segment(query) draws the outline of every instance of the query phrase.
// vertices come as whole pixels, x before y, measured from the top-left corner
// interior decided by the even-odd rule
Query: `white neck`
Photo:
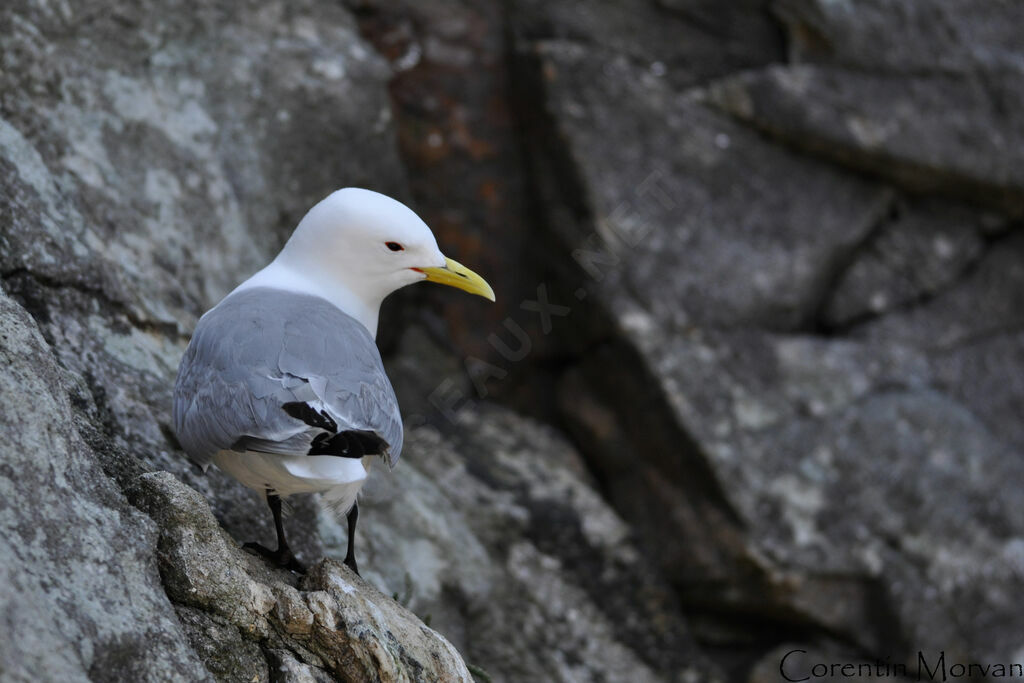
[[[235,292],[257,287],[266,287],[321,297],[329,302],[364,325],[375,339],[378,323],[379,311],[382,299],[370,301],[370,297],[360,296],[340,282],[325,280],[321,282],[305,273],[289,267],[279,257],[236,288]]]

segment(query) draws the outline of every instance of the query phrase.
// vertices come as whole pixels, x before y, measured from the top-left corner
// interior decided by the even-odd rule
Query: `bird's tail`
[[[321,498],[324,503],[337,514],[342,515],[347,514],[356,501],[358,493],[364,482],[361,480],[335,486],[321,493]]]

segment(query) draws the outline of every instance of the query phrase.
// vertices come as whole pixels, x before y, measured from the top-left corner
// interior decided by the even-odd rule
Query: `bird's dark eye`
[[[396,242],[391,241],[386,243],[386,245],[391,251],[395,252],[404,250],[404,248],[401,244]]]

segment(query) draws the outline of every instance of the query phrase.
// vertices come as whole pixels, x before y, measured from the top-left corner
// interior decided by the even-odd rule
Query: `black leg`
[[[359,573],[355,558],[354,549],[355,534],[358,517],[358,503],[355,502],[347,515],[348,531],[347,553],[343,563],[358,575]]]
[[[281,498],[277,495],[268,491],[266,497],[268,505],[272,512],[277,536],[278,552],[289,550],[283,526],[282,513],[282,503]]]
[[[279,566],[300,573],[304,573],[305,569],[296,559],[292,553],[286,541],[282,517],[282,502],[280,497],[268,489],[266,495],[267,502],[273,514],[277,537],[278,547],[276,551],[272,551],[258,543],[253,542],[247,543],[242,547],[246,550],[262,556]]]

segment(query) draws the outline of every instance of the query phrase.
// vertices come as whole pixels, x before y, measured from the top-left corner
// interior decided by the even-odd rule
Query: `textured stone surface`
[[[1024,130],[1019,114],[1024,93],[1024,51],[1015,28],[1024,18],[1021,5],[992,0],[972,4],[951,0],[912,4],[875,0],[854,4],[807,0],[776,0],[771,10],[786,26],[790,63],[744,74],[713,86],[714,99],[730,113],[791,145],[879,175],[905,188],[956,195],[995,205],[1019,215],[1024,209],[1020,153]]]
[[[204,680],[207,672],[187,645],[153,564],[157,530],[149,519],[131,506],[100,468],[97,458],[77,433],[60,369],[31,317],[0,291],[0,392],[4,409],[0,412],[4,438],[0,447],[0,495],[5,503],[0,510],[0,525],[4,530],[0,612],[7,635],[0,647],[3,680],[13,681],[68,680]]]
[[[1020,215],[1024,210],[1022,147],[1024,132],[1018,114],[1024,101],[1024,73],[990,75],[933,73],[910,78],[903,74],[861,72],[839,67],[815,65],[787,65],[751,72],[713,84],[710,99],[733,116],[793,146],[878,175],[912,191],[939,192],[988,203]]]
[[[644,69],[654,78],[667,80],[677,86],[691,85],[732,71],[754,67],[782,59],[784,50],[782,33],[768,11],[768,2],[757,0],[722,3],[705,0],[664,0],[626,4],[609,0],[581,3],[566,1],[522,0],[511,5],[512,23],[520,40],[535,41],[563,41],[622,56]]]
[[[578,454],[555,432],[506,410],[464,410],[458,430],[444,436],[430,425],[410,430],[402,465],[389,476],[378,476],[370,480],[361,507],[361,566],[367,579],[398,598],[451,639],[470,662],[480,665],[496,680],[598,681],[603,680],[715,680],[718,676],[692,640],[670,589],[632,543],[628,527],[594,490],[595,485]],[[320,528],[329,552],[344,554],[345,534],[337,521],[325,516]]]
[[[518,135],[505,62],[501,3],[461,0],[349,0],[356,10],[362,34],[388,59],[395,73],[390,83],[400,154],[409,171],[409,189],[421,217],[431,226],[443,250],[485,276],[501,300],[510,301],[523,295],[542,263],[530,260],[529,217]],[[390,298],[386,308],[399,314],[384,317],[378,340],[389,349],[411,319],[419,319],[436,330],[446,326],[450,333],[451,347],[483,358],[495,354],[471,322],[499,326],[505,312],[502,306],[480,306],[470,299],[440,286],[408,288]],[[513,255],[524,267],[512,270],[504,266]]]
[[[774,0],[771,10],[785,25],[792,61],[836,63],[872,70],[902,72],[908,75],[932,72],[962,73],[967,71],[999,73],[1021,71],[1021,44],[1015,27],[1024,19],[1024,9],[1020,5],[994,0],[967,3],[960,0],[937,0],[927,3],[906,4],[887,0],[868,0],[852,4],[822,0]]]
[[[213,5],[194,13],[173,2],[142,6],[79,3],[65,11],[40,3],[5,3],[4,100],[5,185],[11,187],[9,207],[14,224],[4,233],[4,272],[18,267],[57,280],[93,285],[140,317],[160,324],[181,320],[184,313],[198,314],[232,287],[239,274],[252,271],[281,240],[310,205],[339,184],[367,185],[401,194],[396,155],[381,153],[393,144],[385,93],[378,87],[358,87],[364,81],[381,83],[388,73],[382,61],[359,39],[347,13],[312,2],[253,6],[228,22],[223,14],[238,8]],[[312,155],[323,162],[306,163]]]
[[[901,315],[888,315],[867,324],[860,332],[872,339],[898,342],[934,350],[955,350],[958,346],[1007,333],[1019,331],[1024,322],[1024,300],[1014,295],[1024,284],[1024,236],[1016,233],[993,242],[975,268],[964,277],[958,287],[949,289]]]
[[[242,551],[215,519],[203,497],[167,473],[142,474],[127,494],[160,525],[159,554],[160,570],[168,596],[179,605],[200,610],[222,629],[191,632],[194,640],[212,639],[227,630],[232,638],[261,643],[262,647],[293,653],[284,668],[315,678],[314,668],[345,680],[374,680],[383,682],[448,680],[471,681],[470,674],[453,646],[390,598],[382,594],[338,562],[324,560],[313,566],[297,585],[293,573],[269,568],[264,562]],[[229,666],[217,672],[221,681],[240,674],[241,670]],[[253,667],[252,657],[238,660],[236,667]],[[233,654],[246,651],[244,645],[232,650]],[[224,663],[214,652],[212,660]]]
[[[590,281],[599,281],[605,292],[627,291],[660,321],[679,326],[691,324],[732,325],[745,322],[783,330],[806,326],[820,304],[819,295],[848,254],[866,238],[889,204],[890,192],[856,176],[794,155],[687,97],[624,60],[563,43],[544,43],[537,48],[549,94],[548,105],[569,145],[568,152],[593,200],[597,219],[593,225],[556,222],[552,226],[573,249],[572,255]],[[735,277],[738,263],[743,265],[744,277]],[[608,139],[630,142],[606,145]]]
[[[1024,430],[1021,204],[1022,68],[1019,3],[784,0],[607,2],[275,2],[189,6],[173,1],[59,4],[18,0],[0,8],[0,246],[3,457],[0,526],[6,537],[0,607],[10,637],[0,648],[0,678],[15,680],[387,680],[467,677],[458,655],[428,625],[495,680],[770,680],[783,649],[798,644],[826,661],[911,660],[919,648],[976,661],[1021,661],[1024,627],[1015,602],[1022,589],[1020,467]],[[442,290],[412,289],[385,308],[382,343],[409,425],[409,447],[395,473],[375,472],[365,497],[357,548],[367,584],[321,555],[343,556],[343,528],[311,499],[295,498],[288,533],[313,571],[304,581],[274,572],[236,548],[244,540],[271,541],[270,517],[257,497],[216,472],[203,477],[183,459],[166,425],[173,374],[197,315],[271,255],[310,203],[348,183],[415,200],[452,254],[495,277],[500,303],[485,310]],[[499,397],[535,420],[481,400]]]
[[[992,3],[978,9],[947,2],[924,9],[883,2],[858,5],[806,2],[773,5],[787,28],[793,58],[808,64],[768,65],[694,87],[652,75],[615,44],[522,39],[517,47],[548,109],[533,122],[536,168],[553,250],[572,253],[578,267],[561,288],[588,294],[578,313],[608,326],[560,379],[559,403],[567,426],[595,468],[611,500],[678,588],[698,639],[737,652],[757,652],[757,662],[781,643],[812,637],[819,649],[836,650],[835,638],[895,661],[912,661],[919,648],[955,652],[962,658],[1019,658],[1024,623],[1006,598],[1022,589],[1016,547],[1022,535],[1018,414],[1024,397],[1020,382],[1020,244],[1017,200],[1024,185],[1014,157],[1021,128],[1019,98],[1019,46],[999,24],[1007,18]],[[925,68],[940,26],[957,26],[950,55]],[[879,50],[866,47],[880,33]]]
[[[0,11],[4,45],[0,121],[0,180],[3,186],[0,270],[4,285],[34,318],[61,369],[61,380],[47,389],[63,401],[61,412],[19,396],[13,375],[3,403],[49,425],[45,431],[24,425],[23,438],[60,437],[51,450],[37,455],[42,443],[26,444],[18,458],[46,456],[73,461],[81,495],[61,495],[60,483],[19,473],[23,484],[67,501],[49,513],[60,532],[52,545],[25,546],[33,554],[8,565],[17,582],[36,581],[26,567],[35,563],[54,575],[37,587],[23,586],[37,606],[29,609],[21,593],[5,594],[4,609],[11,629],[24,634],[3,657],[4,670],[16,679],[183,680],[268,680],[270,660],[300,677],[306,665],[282,651],[272,660],[264,644],[225,619],[211,604],[203,608],[177,594],[172,607],[156,572],[154,526],[117,493],[148,469],[171,469],[211,498],[223,523],[243,540],[272,533],[269,516],[257,497],[224,477],[203,477],[183,459],[167,429],[173,375],[196,316],[269,257],[310,204],[341,184],[369,186],[402,197],[404,190],[384,84],[389,69],[359,37],[347,11],[320,3],[259,5],[246,9],[210,5],[198,12],[173,4],[56,7],[28,2],[5,5]],[[184,553],[176,575],[192,582],[230,570],[230,566],[202,565]],[[322,552],[308,525],[298,525],[291,537],[310,563]],[[62,535],[87,533],[88,551],[60,544]],[[312,500],[296,501],[296,521],[313,513]],[[454,651],[437,666],[456,665]],[[4,525],[13,536],[17,520]]]
[[[829,298],[823,305],[820,322],[831,328],[844,327],[882,313],[918,304],[959,283],[971,268],[977,265],[985,249],[986,216],[968,205],[934,202],[894,204],[887,220],[879,224],[875,233],[851,259],[845,270],[839,275]]]

